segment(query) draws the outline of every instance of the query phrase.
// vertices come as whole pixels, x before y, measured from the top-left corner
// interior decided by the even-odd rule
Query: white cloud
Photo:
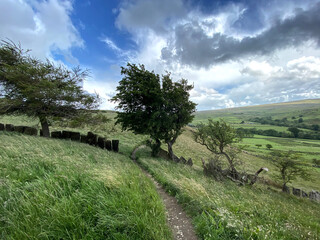
[[[282,71],[282,68],[277,66],[271,66],[268,62],[264,61],[260,62],[255,61],[251,61],[246,67],[241,70],[242,75],[243,74],[247,74],[252,76],[261,77],[265,76],[267,77],[276,75]]]
[[[195,88],[191,92],[191,99],[198,104],[198,110],[223,108],[228,107],[235,107],[281,101],[293,100],[305,97],[317,96],[320,90],[319,84],[315,80],[319,75],[319,62],[320,53],[317,49],[317,43],[296,37],[302,44],[295,44],[278,48],[274,47],[272,38],[279,36],[280,45],[283,34],[282,30],[289,28],[299,14],[304,18],[303,11],[313,13],[313,17],[317,19],[316,15],[310,8],[311,4],[304,3],[288,4],[271,4],[268,9],[260,9],[261,18],[259,27],[250,32],[235,28],[235,23],[243,19],[248,9],[243,4],[232,4],[210,14],[203,14],[198,8],[188,9],[176,4],[181,1],[173,1],[172,4],[179,6],[167,12],[157,6],[162,1],[153,1],[153,6],[148,5],[146,0],[138,0],[138,1],[125,4],[120,8],[117,21],[117,25],[120,29],[129,31],[138,47],[137,53],[131,60],[135,63],[144,63],[149,70],[153,70],[157,73],[162,73],[166,70],[170,71],[175,81],[181,78],[189,79],[189,83],[194,83]],[[233,54],[239,54],[240,58],[235,57],[236,61],[231,62],[224,59],[222,55],[208,56],[209,51],[217,52],[220,47],[229,51],[228,44],[243,40],[246,36],[258,41],[245,45],[246,49],[252,49],[252,53],[244,54],[244,48],[238,48],[239,52],[230,53],[226,58],[233,59]],[[273,51],[264,54],[262,49],[267,49],[264,43],[268,43]],[[175,11],[179,13],[177,18],[173,20],[171,14]],[[309,32],[317,32],[316,27],[310,25]],[[268,39],[256,38],[264,32]],[[149,12],[145,15],[140,16],[141,11]],[[300,6],[303,10],[297,12],[296,8]],[[265,48],[259,48],[261,42]],[[196,64],[185,64],[185,61]],[[290,21],[282,22],[290,17]],[[301,83],[303,75],[305,83]],[[304,29],[301,23],[300,30]],[[260,51],[258,55],[253,52]],[[304,55],[310,57],[300,58]],[[178,53],[180,58],[175,57]],[[215,60],[218,64],[214,65]]]
[[[320,78],[320,58],[315,57],[313,56],[309,56],[307,57],[303,56],[303,57],[289,61],[287,64],[288,71],[294,76],[301,79],[306,80],[311,79]]]
[[[106,37],[100,40],[103,42],[110,48],[118,53],[121,53],[122,51],[110,38]]]
[[[84,43],[77,30],[74,26],[71,20],[70,15],[72,11],[72,2],[67,0],[63,1],[57,0],[38,1],[34,0],[29,1],[23,0],[0,0],[0,7],[1,11],[0,20],[0,39],[9,39],[15,42],[20,42],[23,48],[32,50],[31,54],[41,59],[50,58],[52,59],[53,55],[52,52],[56,51],[65,56],[65,58],[73,64],[78,61],[71,55],[71,47],[83,47]]]
[[[114,84],[110,81],[99,81],[91,79],[92,80],[85,81],[83,84],[83,88],[88,92],[93,94],[95,93],[99,94],[99,95],[102,100],[102,102],[99,108],[102,109],[114,110],[117,104],[110,101],[110,100],[115,94],[114,90],[115,88]]]

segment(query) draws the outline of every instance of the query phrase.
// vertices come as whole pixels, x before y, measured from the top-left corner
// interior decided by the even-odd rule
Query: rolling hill
[[[120,153],[114,153],[76,142],[27,136],[16,133],[0,132],[0,216],[1,238],[6,239],[128,239],[171,239],[171,234],[165,221],[165,213],[163,205],[152,184],[129,158],[131,151],[143,143],[148,137],[121,130],[119,126],[114,126],[115,112],[102,111],[111,121],[97,125],[86,125],[73,128],[69,125],[62,125],[58,122],[52,122],[51,130],[68,129],[84,133],[90,130],[104,137],[120,140]],[[312,140],[272,137],[257,135],[244,139],[240,145],[246,145],[247,150],[239,155],[243,163],[241,170],[252,173],[262,166],[269,168],[269,172],[263,173],[260,180],[253,186],[240,186],[230,181],[219,181],[203,174],[201,159],[207,160],[214,156],[204,147],[193,141],[192,128],[187,127],[174,145],[174,151],[177,156],[191,157],[194,163],[192,167],[158,158],[151,158],[149,149],[143,149],[137,152],[138,161],[166,190],[170,194],[175,197],[192,219],[199,239],[320,239],[320,204],[307,198],[302,198],[282,193],[280,186],[275,177],[276,170],[267,158],[270,151],[263,146],[268,143],[272,144],[274,149],[281,151],[293,150],[301,154],[312,180],[298,179],[288,186],[297,187],[307,192],[320,189],[320,168],[312,168],[312,159],[319,156],[320,140]],[[216,119],[222,118],[236,126],[254,116],[270,116],[275,119],[298,117],[302,115],[306,122],[318,123],[320,100],[307,100],[298,102],[201,112],[197,112],[194,123],[204,122],[210,117]],[[39,123],[26,117],[16,116],[2,116],[0,122],[27,125],[37,127]],[[257,143],[264,145],[258,149]]]

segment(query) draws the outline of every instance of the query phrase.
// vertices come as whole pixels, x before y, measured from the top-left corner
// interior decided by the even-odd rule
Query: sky
[[[206,110],[237,107],[305,99],[320,98],[320,0],[163,0],[0,0],[0,40],[8,39],[21,44],[22,48],[33,50],[29,53],[40,59],[47,59],[71,68],[77,66],[90,70],[90,76],[83,84],[84,89],[91,93],[96,92],[104,99],[100,109],[114,109],[117,104],[109,101],[116,93],[116,88],[122,77],[120,73],[121,66],[125,67],[127,63],[142,64],[149,70],[159,74],[170,72],[175,81],[184,78],[195,87],[190,93],[191,100],[198,104],[196,110]]]

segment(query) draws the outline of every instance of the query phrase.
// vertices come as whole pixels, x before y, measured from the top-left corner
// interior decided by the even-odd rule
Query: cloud
[[[177,61],[183,64],[195,67],[207,67],[229,61],[236,61],[249,56],[259,56],[271,54],[276,50],[299,46],[307,41],[313,40],[318,48],[320,45],[320,2],[307,10],[297,9],[294,16],[291,16],[283,20],[274,21],[270,28],[257,35],[244,37],[240,39],[218,32],[211,36],[207,34],[205,29],[197,22],[189,22],[182,24],[178,24],[175,28],[174,35],[169,41],[167,46],[162,49],[162,58],[168,62]]]
[[[313,56],[305,57],[305,56],[298,59],[296,59],[292,60],[287,63],[288,72],[290,72],[294,77],[307,80],[308,79],[320,79],[320,58],[318,58]]]
[[[121,6],[119,10],[119,14],[116,21],[116,26],[120,29],[124,29],[130,32],[135,34],[138,29],[151,29],[158,33],[162,33],[167,31],[167,27],[174,22],[181,18],[186,14],[186,10],[184,6],[184,2],[181,0],[165,0],[159,1],[141,0],[136,1],[124,1]]]
[[[110,38],[106,37],[100,40],[105,43],[108,47],[118,53],[121,53],[122,51]]]
[[[243,74],[246,74],[257,77],[263,77],[263,76],[267,77],[274,76],[281,72],[282,70],[282,68],[277,66],[272,66],[267,62],[265,61],[261,62],[255,61],[251,61],[246,67],[239,71]]]
[[[77,59],[72,56],[71,49],[74,47],[84,47],[84,42],[72,22],[70,16],[73,10],[71,1],[52,0],[42,1],[38,1],[34,0],[30,1],[20,0],[21,1],[11,0],[0,0],[0,7],[1,11],[0,20],[0,39],[9,39],[15,42],[20,42],[23,48],[32,50],[31,54],[41,59],[49,58],[53,59],[54,52],[64,56],[66,60],[72,63],[77,63]]]

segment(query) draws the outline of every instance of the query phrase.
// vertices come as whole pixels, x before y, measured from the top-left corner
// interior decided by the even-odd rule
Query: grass
[[[72,142],[21,136],[17,139],[17,134],[0,133],[1,143],[0,161],[1,165],[0,179],[1,193],[1,217],[1,230],[4,234],[28,230],[28,236],[45,239],[61,236],[65,238],[122,239],[170,239],[171,235],[165,223],[163,209],[151,183],[142,175],[140,171],[128,158],[133,148],[146,139],[146,136],[137,136],[130,132],[124,132],[112,121],[103,125],[68,129],[85,133],[90,130],[106,138],[120,140],[120,154],[109,153],[86,145]],[[290,186],[298,187],[308,192],[313,189],[320,191],[319,169],[311,167],[313,157],[318,159],[320,141],[301,139],[287,139],[255,135],[254,138],[245,138],[239,145],[246,145],[247,152],[238,155],[243,162],[242,170],[253,173],[260,167],[268,167],[270,171],[260,175],[274,185],[269,185],[259,182],[252,187],[247,186],[241,187],[230,181],[219,182],[202,174],[201,158],[208,159],[213,156],[205,147],[193,142],[192,128],[186,128],[173,147],[176,156],[192,157],[194,163],[193,167],[173,163],[157,158],[151,158],[149,149],[139,150],[138,156],[140,164],[151,173],[166,189],[170,194],[174,195],[192,217],[197,233],[201,239],[320,239],[320,204],[312,201],[281,193],[275,178],[276,170],[266,157],[270,151],[264,145],[271,144],[275,150],[285,151],[292,150],[300,153],[313,180],[296,179]],[[236,126],[283,130],[288,128],[255,124],[238,124],[242,121],[254,116],[271,116],[275,119],[303,115],[305,122],[319,124],[319,99],[297,102],[214,111],[200,112],[196,114],[194,123],[205,121],[210,117],[217,119],[222,118]],[[36,126],[38,121],[13,116],[0,118],[0,122]],[[12,196],[17,199],[10,211],[5,210]],[[26,238],[25,235],[9,235],[13,239]],[[53,123],[52,130],[60,130],[65,129]],[[72,230],[76,222],[80,227],[79,233]],[[115,112],[105,112],[111,118],[115,117]],[[52,192],[57,194],[57,198],[51,198]],[[90,211],[85,208],[86,204],[91,206]],[[263,144],[259,149],[255,144]],[[34,202],[36,207],[30,207]],[[32,226],[31,221],[37,223]],[[61,206],[57,211],[56,206]]]
[[[171,239],[171,233],[167,226],[166,221],[164,207],[151,181],[147,179],[138,167],[124,155],[109,152],[84,144],[67,141],[25,136],[14,133],[0,132],[0,239]]]
[[[248,121],[248,119],[255,117],[271,117],[274,119],[281,119],[287,117],[290,122],[292,117],[294,117],[297,119],[302,115],[305,124],[318,124],[320,121],[320,109],[319,107],[320,103],[320,99],[312,99],[310,100],[304,100],[300,101],[279,103],[245,107],[224,109],[218,110],[204,111],[200,111],[195,114],[195,118],[193,122],[195,124],[205,121],[209,118],[216,120],[220,118],[224,119],[230,123],[239,123],[242,121]]]
[[[159,159],[150,158],[147,150],[140,151],[139,162],[166,188],[168,192],[174,195],[192,217],[197,232],[202,239],[319,239],[320,225],[320,219],[318,215],[320,211],[320,205],[307,199],[301,199],[275,191],[267,189],[267,186],[258,184],[252,187],[239,187],[232,182],[227,181],[223,182],[216,181],[209,177],[203,175],[200,169],[190,167]]]

